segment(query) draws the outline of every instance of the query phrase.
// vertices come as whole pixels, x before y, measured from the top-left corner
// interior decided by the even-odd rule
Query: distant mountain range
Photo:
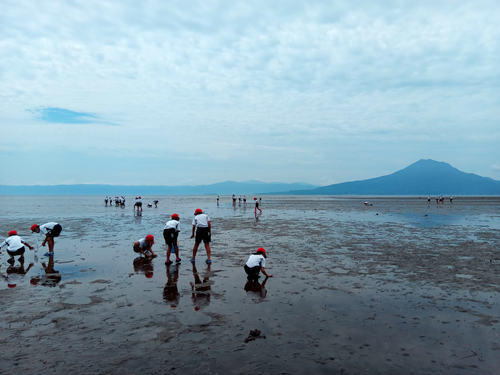
[[[268,183],[253,180],[249,181],[241,182],[228,181],[209,185],[189,186],[140,186],[84,184],[67,185],[37,186],[20,186],[0,185],[0,195],[100,195],[107,196],[128,195],[226,195],[230,195],[234,194],[239,195],[263,194],[273,191],[279,191],[298,190],[305,191],[316,188],[319,186],[303,183]]]
[[[500,195],[500,181],[470,173],[463,172],[453,167],[448,163],[431,160],[420,160],[407,167],[390,175],[359,181],[348,182],[330,185],[311,190],[298,190],[276,193],[274,194],[307,195],[433,195]]]

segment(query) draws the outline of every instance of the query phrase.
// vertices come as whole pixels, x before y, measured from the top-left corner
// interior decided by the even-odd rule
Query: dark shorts
[[[200,243],[203,241],[205,243],[210,243],[211,241],[211,237],[210,232],[208,227],[204,228],[197,228],[196,232],[195,241],[195,242],[199,244]]]
[[[172,245],[176,246],[177,244],[178,232],[176,232],[175,228],[167,228],[169,229],[164,229],[163,234],[163,236],[165,240],[166,245]]]
[[[22,256],[25,252],[25,248],[24,246],[14,251],[7,250],[7,253],[12,256]]]
[[[138,207],[142,207],[142,202],[136,202],[136,204]]]
[[[54,238],[59,236],[62,230],[62,229],[61,225],[58,224],[53,227],[54,228],[50,231],[49,236],[53,238]]]
[[[250,276],[254,276],[258,275],[261,269],[261,267],[260,266],[256,266],[251,268],[246,265],[244,267],[246,273]]]

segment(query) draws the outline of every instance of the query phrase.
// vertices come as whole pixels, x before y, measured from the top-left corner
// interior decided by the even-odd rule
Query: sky
[[[461,170],[500,181],[500,1],[376,1],[212,0],[186,1],[0,0],[0,185],[107,184],[140,185],[198,185],[225,181],[304,182],[321,185],[372,178],[393,173],[423,158],[444,161]]]

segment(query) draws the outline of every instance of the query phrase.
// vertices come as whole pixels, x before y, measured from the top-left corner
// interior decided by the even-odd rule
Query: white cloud
[[[0,127],[9,129],[0,150],[24,150],[26,157],[53,141],[62,152],[77,152],[85,165],[89,163],[88,156],[98,154],[103,157],[134,156],[142,160],[167,159],[173,153],[181,158],[173,172],[185,181],[194,179],[186,170],[191,160],[210,160],[210,170],[199,174],[199,183],[219,181],[227,171],[226,160],[262,171],[261,179],[320,182],[370,178],[388,170],[394,171],[431,154],[454,165],[465,149],[475,172],[486,176],[491,171],[482,167],[497,152],[500,99],[498,88],[500,81],[500,30],[496,25],[500,15],[500,3],[489,1],[455,3],[417,2],[326,2],[262,1],[242,2],[220,1],[161,2],[106,1],[70,2],[62,1],[4,1],[0,21]],[[46,107],[93,114],[103,122],[119,125],[107,128],[98,124],[63,127],[55,125],[44,126],[42,133],[37,119],[27,117],[26,110]],[[236,172],[242,181],[252,176],[241,169]],[[168,183],[165,177],[154,175],[152,183]],[[89,165],[87,180],[102,180],[102,176],[92,175]],[[109,172],[110,183],[114,183],[114,171]],[[99,165],[94,165],[95,174],[101,173]]]

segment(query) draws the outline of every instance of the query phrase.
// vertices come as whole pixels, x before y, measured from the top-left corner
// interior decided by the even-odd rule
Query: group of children
[[[25,244],[31,251],[35,248],[22,239],[18,234],[16,230],[10,230],[8,236],[0,245],[0,255],[2,247],[7,247],[7,253],[9,256],[8,263],[14,264],[15,260],[14,256],[19,256],[18,260],[20,263],[24,263]],[[45,235],[45,238],[42,243],[42,247],[48,243],[49,251],[43,255],[51,257],[54,255],[54,238],[59,236],[62,230],[62,228],[60,224],[54,222],[50,222],[42,225],[34,224],[31,227],[31,231],[37,233],[41,233]]]
[[[211,226],[210,217],[199,208],[194,211],[194,217],[192,221],[192,232],[190,238],[195,240],[192,252],[191,262],[195,262],[199,246],[203,241],[207,256],[206,263],[212,264],[210,247],[211,237]],[[165,243],[168,247],[166,265],[168,266],[174,262],[170,260],[171,252],[175,253],[176,263],[182,262],[179,255],[178,238],[180,230],[179,215],[175,213],[171,215],[171,220],[166,222],[163,232]],[[8,263],[14,264],[16,255],[20,263],[24,263],[25,245],[31,250],[35,248],[22,239],[14,229],[8,233],[8,237],[0,244],[0,255],[2,247],[7,247],[7,252],[9,256]],[[61,224],[54,222],[50,222],[42,225],[34,224],[31,227],[31,231],[35,233],[41,233],[45,235],[42,246],[48,245],[48,251],[44,255],[52,258],[54,254],[54,238],[59,236],[62,230]],[[265,258],[267,257],[265,249],[259,248],[256,253],[252,254],[248,260],[244,268],[249,278],[257,278],[260,271],[267,277],[272,277],[272,275],[267,274],[265,270]],[[145,237],[140,239],[133,244],[133,251],[147,257],[157,257],[152,248],[155,242],[153,234],[149,234]],[[142,211],[142,202],[141,197],[137,197],[134,207]],[[257,198],[254,198],[255,202],[255,214],[258,209],[261,212]],[[107,206],[108,200],[111,206],[111,198],[106,197],[105,202]],[[155,200],[155,205],[159,202]]]
[[[196,208],[192,222],[192,228],[191,239],[195,237],[195,243],[193,247],[191,262],[195,262],[199,246],[203,241],[207,256],[206,263],[211,265],[211,250],[210,246],[211,238],[211,226],[210,217],[199,208]],[[166,255],[167,259],[164,263],[168,266],[174,262],[169,259],[173,248],[176,258],[176,263],[181,262],[178,245],[178,235],[180,231],[179,215],[175,213],[171,215],[171,220],[166,222],[163,232],[165,243],[168,246]],[[265,260],[267,257],[265,248],[259,248],[256,252],[250,256],[244,268],[249,280],[258,279],[260,270],[267,277],[273,277],[265,271]],[[153,234],[149,234],[144,238],[140,239],[134,243],[133,248],[134,252],[139,253],[147,257],[157,257],[152,248],[155,242]]]
[[[436,196],[436,204],[440,204],[438,203],[444,204],[445,199],[443,195],[439,195],[441,196]],[[427,201],[429,204],[431,200],[430,195],[427,200]],[[449,198],[451,204],[453,200],[453,197],[451,196]]]
[[[124,196],[118,197],[118,196],[114,198],[115,206],[119,206],[124,207],[125,205],[125,198]],[[104,202],[105,202],[105,206],[108,206],[108,202],[109,202],[109,206],[113,206],[112,205],[113,200],[112,197],[105,197]]]

